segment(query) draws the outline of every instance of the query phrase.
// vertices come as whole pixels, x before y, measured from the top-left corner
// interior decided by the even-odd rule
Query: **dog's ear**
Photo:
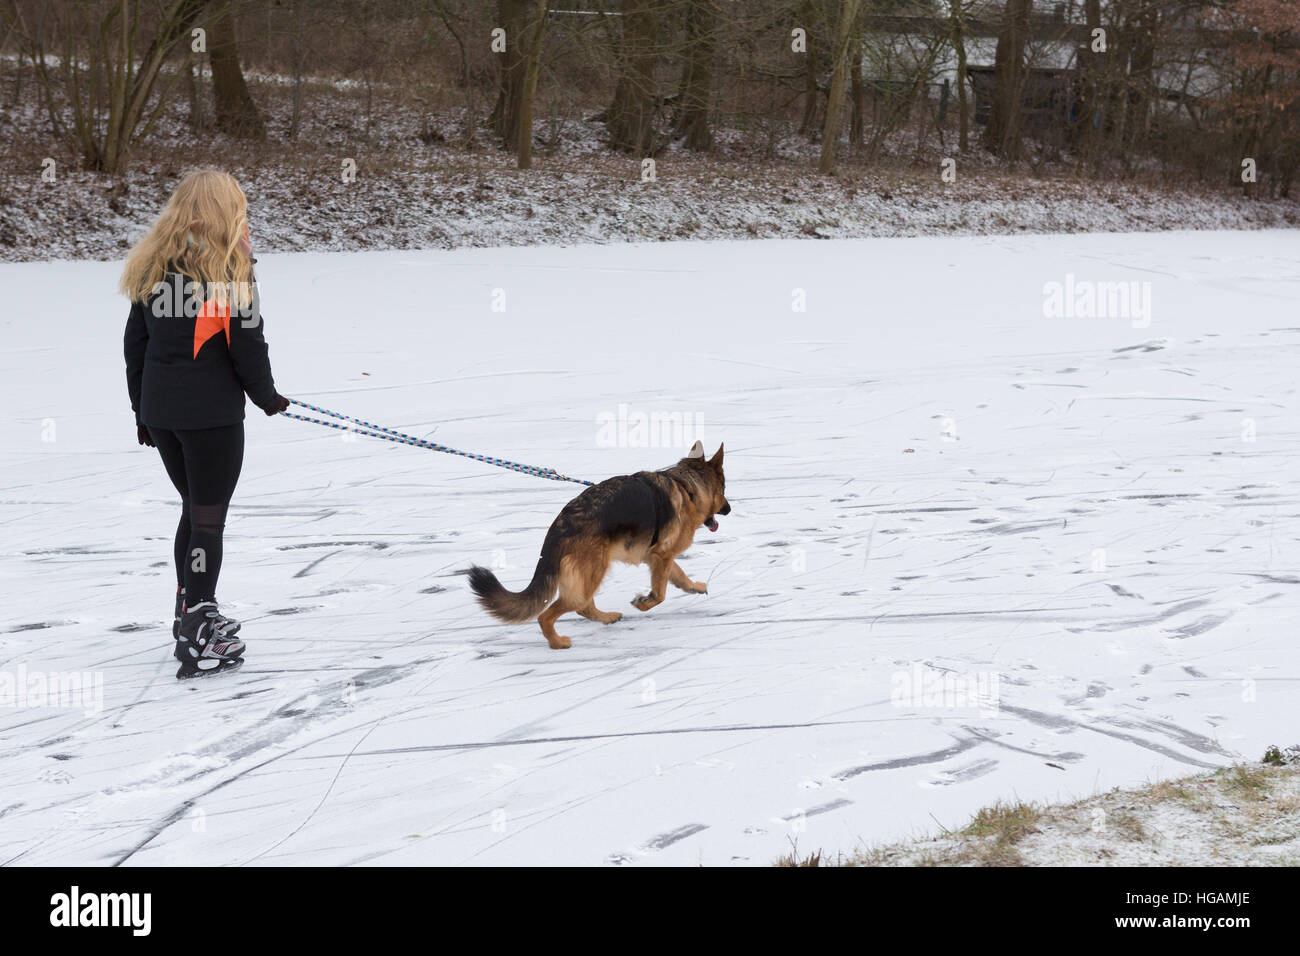
[[[686,457],[689,458],[698,458],[703,459],[705,456],[704,448],[701,441],[696,440]]]
[[[714,456],[709,460],[708,464],[718,468],[721,468],[723,462],[724,448],[723,444],[720,444],[718,449]],[[703,453],[701,450],[701,457]]]

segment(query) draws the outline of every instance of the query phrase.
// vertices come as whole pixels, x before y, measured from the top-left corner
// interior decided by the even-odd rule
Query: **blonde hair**
[[[220,305],[228,306],[228,294],[240,309],[249,307],[253,279],[251,258],[241,245],[247,225],[247,200],[237,181],[230,174],[214,169],[202,169],[185,176],[146,235],[130,250],[118,289],[133,301],[145,301],[165,278],[168,269],[178,271],[214,291]]]

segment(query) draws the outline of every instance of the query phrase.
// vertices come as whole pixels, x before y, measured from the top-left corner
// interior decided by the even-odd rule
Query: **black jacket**
[[[244,419],[245,393],[262,410],[273,407],[277,397],[256,294],[250,311],[219,314],[215,301],[204,303],[202,293],[185,295],[187,277],[169,271],[166,291],[150,295],[146,301],[132,303],[125,331],[124,348],[129,396],[138,424],[169,429],[196,429],[234,424]]]

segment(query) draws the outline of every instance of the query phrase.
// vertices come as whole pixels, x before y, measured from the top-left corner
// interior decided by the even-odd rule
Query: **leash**
[[[292,404],[329,417],[352,423],[351,426],[285,411],[280,413],[287,417],[345,431],[354,432],[399,443],[464,457],[517,472],[551,480],[571,482],[592,487],[593,482],[560,474],[553,469],[527,465],[503,459],[459,450],[412,436],[337,412],[294,399],[287,399]]]

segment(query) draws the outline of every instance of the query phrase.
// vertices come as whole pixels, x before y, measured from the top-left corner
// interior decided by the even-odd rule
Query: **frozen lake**
[[[6,308],[0,345],[0,760],[0,864],[768,864],[788,849],[837,851],[959,824],[995,798],[1063,799],[1259,757],[1267,744],[1294,744],[1300,697],[1297,357],[1300,344],[1300,233],[1199,233],[724,243],[262,256],[259,267],[272,360],[280,392],[449,445],[596,479],[672,463],[698,433],[710,452],[724,440],[731,514],[680,560],[709,595],[678,593],[644,616],[628,606],[649,572],[616,566],[597,603],[629,615],[611,627],[565,617],[571,650],[550,651],[535,624],[501,626],[473,604],[461,568],[486,563],[514,590],[527,584],[547,525],[578,488],[443,455],[265,416],[250,406],[247,458],[227,529],[222,607],[244,622],[248,664],[228,676],[178,683],[171,653],[171,542],[178,501],[153,450],[136,446],[122,364],[116,263],[0,264]],[[96,693],[78,702],[38,700],[41,684],[86,671]],[[683,424],[675,428],[638,429],[640,415]]]

